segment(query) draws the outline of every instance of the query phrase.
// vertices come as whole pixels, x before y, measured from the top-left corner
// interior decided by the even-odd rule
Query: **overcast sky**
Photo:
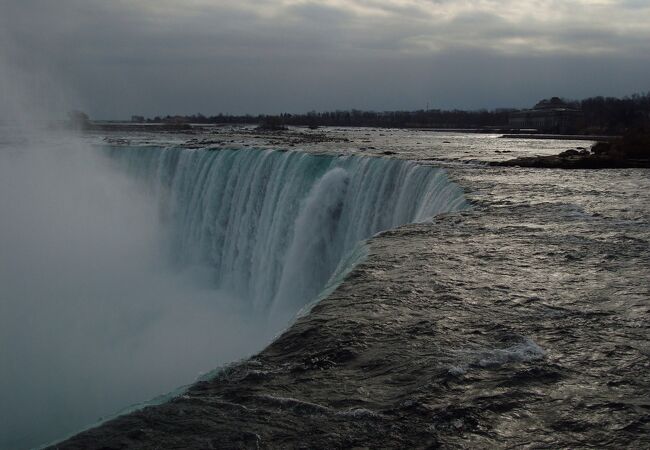
[[[650,90],[650,0],[263,0],[0,0],[1,63],[16,66],[52,91],[64,92],[73,105],[84,109],[94,118],[128,118],[131,114],[246,113],[298,112],[352,108],[383,110],[431,108],[484,108],[529,106],[541,98],[555,95],[572,98],[600,95],[620,96]]]

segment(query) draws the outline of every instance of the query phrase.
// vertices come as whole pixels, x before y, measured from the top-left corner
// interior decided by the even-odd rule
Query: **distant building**
[[[558,133],[562,133],[574,131],[578,128],[580,122],[583,116],[582,111],[569,104],[557,97],[543,100],[537,103],[532,109],[519,111],[511,113],[509,119],[509,125],[511,128],[526,129],[535,129],[539,131]]]

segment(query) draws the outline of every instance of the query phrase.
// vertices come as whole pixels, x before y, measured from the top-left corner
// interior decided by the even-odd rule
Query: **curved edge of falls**
[[[108,147],[108,152],[112,160],[144,182],[156,196],[162,220],[170,224],[171,257],[178,266],[202,265],[210,268],[215,286],[242,300],[242,306],[256,314],[291,315],[317,297],[358,243],[380,232],[408,223],[425,221],[440,213],[457,211],[467,207],[462,188],[449,180],[444,170],[410,161],[370,157],[317,155],[292,151],[250,149],[194,150],[175,147]]]
[[[368,254],[366,240],[381,232],[409,223],[425,222],[438,214],[462,210],[468,207],[462,188],[448,179],[445,170],[411,161],[373,157],[320,155],[291,151],[252,149],[197,150],[174,147],[128,147],[110,146],[103,149],[117,169],[130,175],[156,202],[160,220],[167,230],[169,259],[180,270],[197,265],[208,269],[212,286],[221,295],[215,301],[225,298],[236,302],[227,306],[251,317],[262,318],[273,325],[276,339],[298,317],[306,315],[317,302],[329,296]],[[84,429],[93,428],[110,419],[127,414],[144,407],[163,403],[183,393],[187,385],[147,402],[137,403]],[[199,378],[204,380],[214,377],[231,364],[224,364]],[[260,350],[270,342],[260,343]]]

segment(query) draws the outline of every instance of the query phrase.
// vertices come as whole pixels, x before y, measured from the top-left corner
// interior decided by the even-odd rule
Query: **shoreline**
[[[545,169],[561,169],[570,170],[574,169],[583,170],[616,169],[646,169],[650,168],[650,159],[639,159],[602,156],[588,154],[586,155],[573,155],[565,156],[561,155],[541,156],[517,158],[506,161],[492,162],[489,164],[493,166],[530,168]]]
[[[490,162],[493,166],[563,169],[629,169],[650,168],[650,148],[639,142],[629,142],[633,139],[627,137],[607,142],[600,141],[592,146],[590,150],[584,148],[580,150],[570,149],[555,155],[521,157],[504,161]]]

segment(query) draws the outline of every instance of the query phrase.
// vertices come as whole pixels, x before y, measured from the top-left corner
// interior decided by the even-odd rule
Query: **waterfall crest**
[[[0,279],[3,289],[0,306],[0,360],[4,364],[0,374],[0,448],[32,448],[110,416],[126,407],[177,389],[223,365],[258,352],[299,313],[327,295],[364,256],[366,248],[361,242],[377,232],[408,222],[425,220],[437,213],[464,208],[463,192],[440,170],[411,162],[359,157],[320,156],[301,153],[249,149],[212,151],[153,147],[90,147],[78,139],[50,135],[25,143],[5,143],[0,150],[0,202],[2,206]]]
[[[317,295],[357,243],[379,232],[407,223],[424,221],[440,213],[455,211],[466,207],[462,189],[448,179],[443,170],[409,161],[351,156],[341,157],[256,149],[193,150],[174,147],[109,147],[108,151],[112,159],[156,192],[162,216],[170,224],[173,260],[180,265],[207,265],[216,286],[241,298],[247,307],[258,313],[295,312]]]

